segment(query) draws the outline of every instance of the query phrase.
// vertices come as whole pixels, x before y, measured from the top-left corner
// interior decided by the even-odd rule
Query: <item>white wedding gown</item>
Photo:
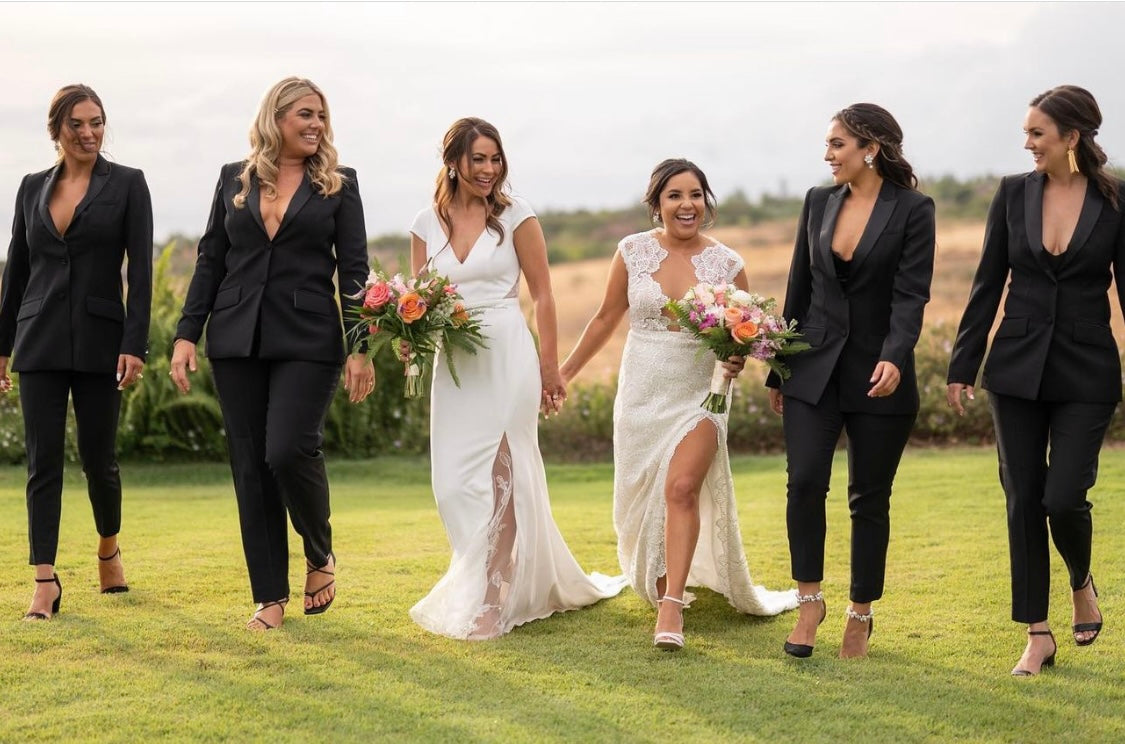
[[[441,356],[435,361],[432,388],[430,438],[433,486],[437,507],[453,550],[449,569],[428,594],[410,610],[411,618],[429,631],[458,639],[487,639],[502,635],[518,625],[562,611],[580,608],[621,592],[625,578],[584,573],[568,549],[552,517],[543,462],[538,445],[538,416],[542,390],[537,351],[518,302],[520,270],[512,235],[521,222],[535,215],[525,201],[513,196],[514,203],[499,217],[505,230],[502,242],[492,230],[483,232],[462,264],[446,246],[446,235],[432,207],[420,212],[410,231],[424,241],[437,271],[457,284],[469,310],[479,310],[487,347],[474,355],[453,351],[460,387],[454,383]]]
[[[665,574],[665,481],[670,461],[680,441],[704,419],[712,421],[718,434],[718,451],[704,480],[700,496],[700,534],[686,585],[706,587],[720,593],[740,612],[756,615],[773,615],[797,607],[796,590],[771,591],[752,584],[742,544],[727,447],[727,415],[710,413],[700,406],[708,393],[715,357],[709,352],[699,353],[700,343],[686,332],[667,331],[669,320],[661,311],[668,299],[652,275],[668,255],[652,231],[628,236],[618,246],[628,271],[629,331],[623,353],[614,410],[614,450],[615,460],[614,515],[620,565],[634,590],[655,606],[659,597],[655,582]],[[741,257],[726,246],[714,243],[693,259],[697,283],[731,283],[742,266]]]

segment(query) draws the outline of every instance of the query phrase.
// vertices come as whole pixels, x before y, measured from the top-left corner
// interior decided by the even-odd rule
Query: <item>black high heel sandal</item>
[[[35,583],[54,583],[58,588],[59,592],[51,607],[51,616],[41,612],[29,612],[24,615],[24,620],[49,620],[60,612],[62,593],[62,587],[56,572],[51,579],[35,579]]]
[[[783,643],[783,649],[785,653],[798,658],[808,658],[812,656],[814,649],[814,645],[792,643],[787,640]],[[818,622],[818,626],[824,622],[827,613],[825,601],[822,592],[818,592],[810,595],[797,595],[798,605],[818,601],[822,603],[822,616]]]
[[[325,604],[304,609],[304,615],[315,615],[324,613],[330,607],[334,600],[335,594]],[[330,564],[326,563],[323,567],[317,568],[309,566],[305,576],[315,573],[319,573],[334,577],[334,570],[330,571],[326,570]],[[334,578],[327,583],[312,592],[304,591],[304,597],[313,598],[317,594],[333,586],[335,582]],[[336,560],[333,554],[329,553],[330,562],[333,569],[336,567]]]
[[[262,630],[266,631],[275,629],[279,626],[270,624],[259,616],[265,610],[277,606],[281,607],[284,615],[284,609],[290,599],[286,598],[285,599],[261,603],[247,623],[247,629],[252,630]],[[255,627],[254,623],[261,624],[261,628]]]
[[[1103,626],[1103,621],[1101,611],[1099,606],[1098,610],[1099,616],[1099,620],[1095,622],[1078,623],[1071,626],[1076,645],[1081,646],[1088,646],[1094,643],[1097,639]],[[1092,588],[1095,598],[1099,596],[1093,579],[1092,574],[1088,574],[1087,582],[1076,591],[1083,591],[1088,585]],[[1093,632],[1092,636],[1084,640],[1078,639],[1078,633]]]
[[[129,591],[129,586],[126,584],[107,587],[100,590],[102,594],[108,594],[125,593]],[[121,552],[119,545],[118,546],[114,553],[107,557],[97,556],[99,561],[104,562],[110,561],[119,556],[120,556]]]
[[[1054,638],[1052,631],[1048,630],[1044,631],[1033,631],[1029,630],[1027,635],[1038,636],[1046,635],[1050,637],[1055,648],[1049,656],[1043,659],[1040,670],[1044,667],[1053,667],[1055,664],[1055,659],[1057,651],[1057,642]],[[1017,666],[1011,671],[1011,675],[1019,677],[1036,676],[1038,673]]]

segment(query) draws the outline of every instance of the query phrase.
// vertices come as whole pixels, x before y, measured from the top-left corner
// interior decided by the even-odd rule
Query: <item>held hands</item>
[[[372,361],[364,354],[352,354],[347,358],[344,368],[344,387],[348,394],[350,403],[360,403],[373,391],[375,384],[375,374]]]
[[[8,367],[9,357],[4,356],[0,356],[0,393],[6,393],[10,391],[12,387],[12,381],[8,373]]]
[[[965,410],[962,401],[962,394],[964,393],[968,400],[975,400],[974,389],[972,385],[967,385],[960,383],[951,383],[947,385],[947,403],[954,411],[959,416],[964,416]]]
[[[559,415],[567,397],[566,385],[562,376],[557,369],[548,371],[541,369],[541,377],[543,386],[540,409],[545,418],[552,414]]]
[[[873,398],[889,396],[895,392],[901,380],[901,373],[897,366],[887,361],[879,361],[876,366],[873,375],[868,382],[874,383],[867,395]]]
[[[191,388],[187,373],[197,371],[196,345],[187,339],[177,339],[174,343],[173,352],[170,365],[171,368],[169,374],[172,380],[181,393],[189,393]]]

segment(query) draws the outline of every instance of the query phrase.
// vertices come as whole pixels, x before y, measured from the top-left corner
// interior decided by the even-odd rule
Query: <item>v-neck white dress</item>
[[[712,422],[717,430],[719,447],[703,482],[700,497],[700,534],[687,581],[688,586],[704,586],[724,595],[738,611],[755,615],[774,615],[797,606],[795,590],[771,591],[752,583],[743,547],[726,442],[728,415],[708,412],[700,405],[707,395],[715,358],[709,353],[699,353],[699,342],[686,332],[668,331],[669,319],[661,313],[668,299],[653,275],[668,255],[652,231],[628,236],[618,246],[628,272],[629,329],[621,363],[614,412],[614,521],[618,536],[618,559],[633,589],[655,606],[658,596],[655,582],[665,574],[665,481],[671,459],[680,441],[706,418]],[[732,283],[744,263],[739,254],[717,242],[692,259],[697,283]]]
[[[513,204],[500,215],[504,237],[486,229],[461,263],[456,257],[433,207],[420,211],[410,231],[425,242],[436,270],[456,282],[469,310],[479,310],[487,346],[474,355],[454,351],[460,388],[453,381],[442,358],[435,361],[432,388],[430,438],[432,483],[439,513],[453,550],[449,568],[430,593],[411,609],[411,617],[425,629],[457,639],[485,639],[502,635],[518,625],[562,611],[583,607],[621,592],[625,578],[584,573],[568,549],[552,517],[537,428],[542,386],[536,349],[518,300],[520,268],[512,237],[518,225],[535,215],[526,201],[513,196]]]

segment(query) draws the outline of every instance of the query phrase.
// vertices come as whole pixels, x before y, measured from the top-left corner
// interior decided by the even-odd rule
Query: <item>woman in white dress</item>
[[[749,287],[741,258],[731,249],[699,232],[704,221],[714,217],[714,198],[703,172],[688,160],[674,159],[661,162],[652,173],[645,201],[658,228],[623,238],[612,262],[604,300],[561,369],[563,381],[568,383],[607,341],[627,311],[631,323],[620,368],[614,414],[614,516],[620,564],[635,591],[658,608],[654,644],[671,651],[684,647],[682,610],[692,598],[685,586],[703,586],[723,594],[738,611],[756,615],[772,615],[797,607],[794,591],[773,592],[752,584],[742,545],[726,444],[727,415],[708,412],[700,404],[708,394],[713,364],[711,354],[699,354],[699,342],[670,323],[662,308],[669,298],[679,298],[695,283],[731,283],[744,290]],[[740,373],[745,360],[733,356],[727,363],[728,378]]]
[[[460,388],[454,383],[442,359],[435,362],[432,388],[431,439],[432,480],[437,506],[453,550],[449,569],[429,594],[411,609],[411,617],[425,629],[454,638],[478,640],[497,637],[526,622],[588,605],[621,592],[625,578],[585,574],[571,555],[552,517],[537,431],[539,410],[557,412],[567,396],[558,370],[556,318],[543,232],[528,203],[504,192],[508,169],[498,131],[484,120],[467,118],[455,121],[443,140],[443,167],[438,176],[433,206],[420,211],[411,228],[412,263],[415,274],[428,263],[457,284],[469,311],[479,313],[488,347],[473,355],[454,353]],[[538,355],[518,300],[521,269],[526,279],[535,308],[540,343]]]

